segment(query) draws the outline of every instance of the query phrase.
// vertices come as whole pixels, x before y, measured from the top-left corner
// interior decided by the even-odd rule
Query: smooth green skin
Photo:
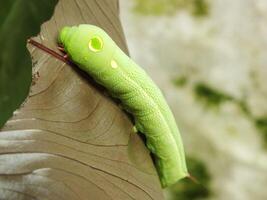
[[[59,41],[64,47],[70,59],[91,76],[100,84],[104,86],[113,97],[120,99],[125,110],[134,116],[136,129],[146,136],[146,142],[147,148],[154,154],[156,168],[159,175],[162,187],[167,187],[173,184],[182,178],[189,176],[186,165],[182,140],[173,115],[160,90],[145,72],[145,71],[130,59],[115,43],[104,30],[95,26],[86,24],[72,27],[64,27],[60,33],[59,37]],[[97,52],[92,51],[89,47],[89,41],[97,36],[103,40],[103,48]],[[117,64],[117,67],[111,64],[114,60]]]

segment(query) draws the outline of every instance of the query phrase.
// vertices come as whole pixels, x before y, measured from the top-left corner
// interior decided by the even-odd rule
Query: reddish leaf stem
[[[70,64],[71,66],[72,62],[71,61],[67,59],[68,58],[64,56],[66,55],[62,55],[51,49],[36,41],[30,38],[30,39],[27,40],[28,43],[40,49],[56,58],[66,63],[66,64]]]

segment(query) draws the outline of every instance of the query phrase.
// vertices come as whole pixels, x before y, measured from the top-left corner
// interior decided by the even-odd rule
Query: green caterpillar
[[[165,100],[160,90],[145,72],[145,71],[129,58],[115,43],[104,30],[96,26],[83,24],[78,26],[68,27],[64,27],[61,31],[59,37],[59,43],[63,45],[68,57],[83,70],[95,79],[95,81],[104,86],[110,93],[114,97],[120,99],[125,110],[133,115],[136,129],[145,135],[147,148],[151,151],[155,159],[155,165],[163,188],[171,185],[180,179],[189,176],[186,165],[184,151],[179,131],[172,113]]]

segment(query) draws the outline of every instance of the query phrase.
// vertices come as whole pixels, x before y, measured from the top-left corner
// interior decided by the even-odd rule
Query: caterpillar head
[[[59,43],[63,45],[65,50],[68,55],[68,57],[82,69],[86,71],[91,74],[99,73],[112,64],[112,58],[115,48],[116,50],[116,45],[113,41],[104,30],[96,26],[84,24],[78,26],[68,27],[64,27],[61,31],[59,35]]]

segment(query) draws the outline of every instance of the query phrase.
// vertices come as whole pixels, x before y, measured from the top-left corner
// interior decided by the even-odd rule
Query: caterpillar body
[[[155,159],[155,164],[161,183],[162,187],[168,187],[180,179],[189,176],[186,165],[183,145],[180,134],[173,115],[162,93],[145,71],[127,56],[115,43],[104,30],[96,26],[83,24],[82,25],[70,27],[64,27],[59,34],[59,43],[63,45],[68,57],[83,70],[93,77],[95,81],[105,87],[113,97],[120,99],[125,110],[133,115],[136,129],[145,135],[147,148],[151,151]]]

